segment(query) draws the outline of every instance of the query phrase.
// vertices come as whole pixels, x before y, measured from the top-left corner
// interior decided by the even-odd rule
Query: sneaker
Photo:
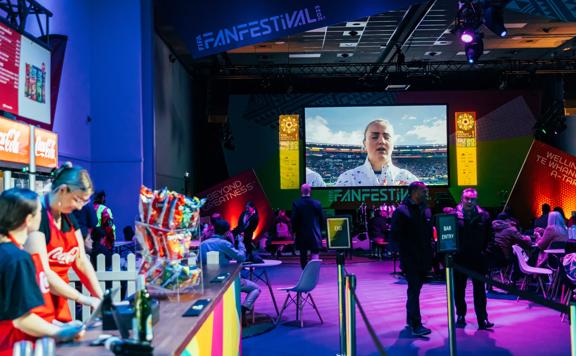
[[[494,327],[494,323],[493,323],[486,319],[486,320],[479,321],[478,325],[478,329],[481,330],[486,330],[490,329]]]
[[[420,326],[414,327],[411,328],[411,332],[413,336],[422,336],[427,335],[431,333],[431,330],[421,325]]]
[[[463,316],[459,316],[457,317],[456,326],[458,328],[464,328],[466,325],[465,317]]]

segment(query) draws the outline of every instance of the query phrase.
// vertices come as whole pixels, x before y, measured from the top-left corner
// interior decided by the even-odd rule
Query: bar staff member
[[[37,337],[50,336],[62,340],[71,339],[81,331],[81,326],[73,324],[59,327],[44,319],[50,319],[54,314],[53,307],[45,302],[49,297],[42,297],[48,294],[48,287],[46,282],[39,288],[38,278],[42,278],[43,270],[36,270],[32,256],[23,249],[23,245],[26,241],[29,233],[38,229],[40,223],[41,205],[36,193],[26,189],[13,188],[0,194],[0,356],[12,355],[13,344],[22,340],[32,340]]]
[[[59,289],[59,295],[51,294],[55,310],[55,319],[61,322],[68,322],[72,320],[71,314],[68,306],[67,299],[71,299],[96,308],[102,297],[102,291],[93,267],[85,251],[83,238],[79,227],[71,213],[82,208],[89,201],[94,189],[88,172],[84,169],[67,162],[60,167],[54,174],[52,185],[52,191],[45,195],[42,202],[42,208],[40,228],[37,234],[45,239],[49,269],[47,273],[48,281],[51,287]],[[83,284],[91,292],[92,297],[84,296],[68,285],[69,280],[68,273],[72,267]]]

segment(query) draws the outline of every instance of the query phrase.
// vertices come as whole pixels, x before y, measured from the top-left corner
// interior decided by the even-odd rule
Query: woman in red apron
[[[46,243],[46,250],[49,267],[47,274],[52,293],[52,299],[55,310],[55,319],[61,322],[68,322],[72,320],[67,300],[72,299],[95,308],[99,303],[102,296],[102,291],[95,272],[85,251],[83,237],[72,214],[73,210],[78,210],[88,203],[93,192],[92,183],[87,171],[70,163],[65,163],[55,173],[52,185],[53,190],[44,197],[42,207],[41,221],[39,233],[44,235]],[[93,297],[85,297],[68,285],[69,280],[68,273],[72,267],[83,284],[89,291]]]
[[[48,301],[48,284],[43,281],[43,288],[39,288],[37,278],[42,278],[43,270],[37,271],[32,256],[24,250],[22,246],[26,241],[29,233],[38,229],[40,222],[41,205],[37,194],[29,190],[15,188],[3,192],[0,196],[0,356],[12,355],[13,344],[24,339],[32,340],[36,337],[50,336],[58,338],[65,338],[72,337],[80,332],[80,328],[59,327],[50,323],[54,316],[54,309]],[[40,261],[39,255],[35,255],[36,260]],[[42,269],[42,263],[37,264]]]

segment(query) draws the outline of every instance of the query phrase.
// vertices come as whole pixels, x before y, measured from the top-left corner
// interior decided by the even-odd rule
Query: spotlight
[[[495,34],[500,37],[505,37],[508,33],[508,32],[504,25],[504,15],[503,17],[504,8],[508,2],[508,0],[493,0],[489,1],[486,1],[483,14],[485,26],[489,29]]]
[[[465,43],[471,43],[474,39],[474,35],[473,31],[470,31],[466,30],[462,32],[460,36],[460,40]]]
[[[483,38],[482,40],[483,35],[480,33],[475,34],[472,42],[466,44],[465,48],[465,52],[467,59],[468,63],[473,64],[477,62],[479,58],[483,53],[484,49]]]
[[[455,28],[459,33],[461,41],[465,43],[471,43],[473,40],[473,35],[481,25],[483,21],[482,14],[482,7],[477,3],[471,0],[460,0],[458,3],[458,10],[457,12]]]

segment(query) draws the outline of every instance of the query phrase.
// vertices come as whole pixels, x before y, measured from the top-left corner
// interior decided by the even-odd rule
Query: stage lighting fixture
[[[465,48],[465,52],[467,59],[468,63],[473,64],[477,62],[479,58],[483,53],[484,49],[483,39],[481,38],[484,36],[480,33],[476,33],[473,40],[471,43],[466,44]]]
[[[465,43],[471,43],[474,39],[474,32],[472,31],[466,30],[462,32],[460,36],[461,41]]]
[[[484,12],[483,11],[484,22],[485,26],[498,36],[500,37],[504,37],[509,33],[505,27],[504,22],[504,18],[503,14],[505,5],[508,1],[499,0],[499,1],[492,0],[485,3]]]
[[[482,24],[483,23],[482,12],[482,8],[480,4],[475,2],[472,0],[460,0],[458,3],[458,12],[457,12],[455,28],[459,35],[462,42],[467,43],[471,43],[473,40],[473,35]]]

